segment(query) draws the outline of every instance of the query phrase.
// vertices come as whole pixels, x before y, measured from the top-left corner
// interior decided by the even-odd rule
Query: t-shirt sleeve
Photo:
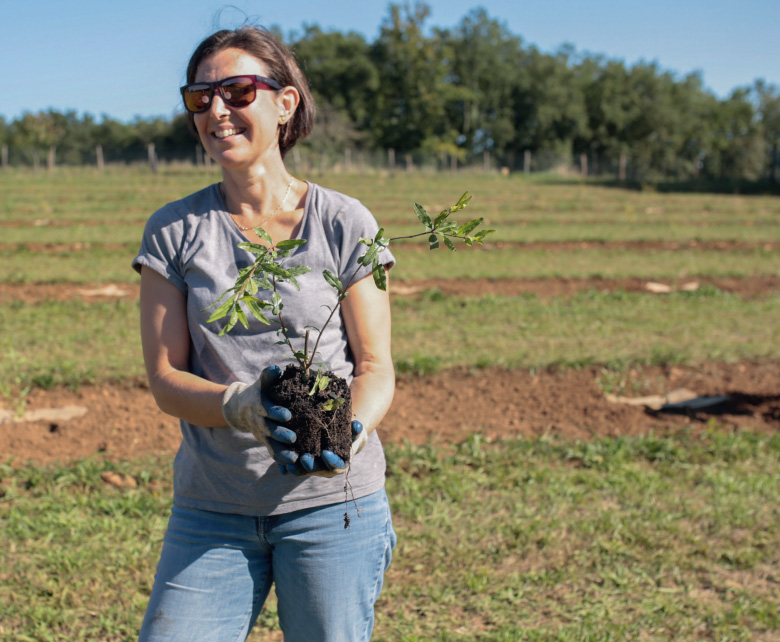
[[[356,282],[371,274],[372,266],[360,266],[357,260],[368,251],[369,247],[359,242],[359,238],[375,238],[379,225],[370,211],[358,201],[354,201],[352,206],[340,217],[342,229],[340,259],[340,271],[339,278],[345,285],[358,270],[351,282]],[[388,248],[378,255],[379,263],[389,269],[395,265],[396,259]]]
[[[184,220],[170,204],[155,212],[146,223],[139,252],[132,262],[132,266],[139,274],[143,266],[150,268],[167,279],[184,294],[187,295],[187,287],[182,272],[181,249],[184,232]]]

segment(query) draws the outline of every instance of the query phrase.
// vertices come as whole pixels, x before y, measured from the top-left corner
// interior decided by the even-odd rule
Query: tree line
[[[431,9],[423,2],[390,5],[377,37],[371,42],[357,32],[324,31],[316,25],[307,25],[286,37],[308,77],[318,105],[318,123],[313,134],[301,147],[301,154],[327,162],[343,159],[345,154],[376,155],[415,165],[442,163],[448,166],[480,163],[489,158],[492,167],[527,168],[530,157],[536,170],[562,164],[577,166],[583,173],[619,175],[623,178],[647,181],[678,179],[777,180],[780,139],[780,93],[777,87],[758,80],[720,99],[703,87],[702,77],[695,72],[680,78],[652,63],[627,64],[600,55],[582,54],[569,45],[549,54],[529,45],[481,8],[471,11],[453,28],[425,28]],[[104,115],[99,122],[90,115],[53,112],[28,113],[9,123],[0,118],[0,142],[17,163],[31,164],[56,146],[57,163],[93,164],[98,144],[107,162],[146,160],[152,145],[158,157],[168,160],[194,160],[196,144],[183,113],[169,120],[158,118],[122,123]]]

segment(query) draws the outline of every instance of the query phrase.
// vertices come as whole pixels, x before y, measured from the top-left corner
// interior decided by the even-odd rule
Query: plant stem
[[[305,333],[304,346],[304,362],[303,366],[304,370],[304,377],[308,381],[311,362],[311,359],[309,359],[309,344],[310,330],[307,329]]]

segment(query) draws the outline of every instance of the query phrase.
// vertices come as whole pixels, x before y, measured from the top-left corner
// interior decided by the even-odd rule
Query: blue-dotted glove
[[[238,430],[252,433],[259,441],[265,445],[272,457],[279,463],[295,463],[298,455],[289,451],[294,457],[281,455],[282,461],[277,460],[276,451],[286,451],[285,445],[294,443],[297,436],[293,431],[281,425],[292,418],[289,410],[271,403],[262,391],[281,377],[281,369],[277,366],[270,366],[262,371],[260,378],[253,384],[238,382],[231,384],[224,393],[222,401],[223,415],[230,426]]]
[[[311,475],[325,477],[332,477],[347,472],[348,464],[330,450],[323,450],[320,457],[316,457],[310,454],[302,454],[298,460],[289,463],[280,461],[280,458],[274,457],[277,462],[282,474],[305,475]],[[360,421],[353,420],[351,424],[352,436],[352,443],[350,461],[363,449],[369,438]],[[281,446],[280,452],[285,449]]]

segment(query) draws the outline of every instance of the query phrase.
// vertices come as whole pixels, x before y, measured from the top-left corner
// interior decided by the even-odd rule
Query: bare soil
[[[609,402],[599,384],[601,374],[598,368],[530,373],[524,371],[455,369],[424,378],[403,378],[398,381],[394,403],[379,429],[382,440],[388,443],[408,442],[419,445],[432,442],[442,445],[458,443],[478,432],[491,439],[549,436],[571,440],[623,435],[669,434],[685,428],[697,432],[716,424],[720,429],[752,430],[767,433],[780,431],[780,363],[708,364],[695,368],[682,367],[634,369],[626,375],[621,394],[635,396],[664,393],[683,386],[702,396],[728,395],[728,400],[714,407],[685,414],[673,414]],[[87,413],[65,421],[47,420],[0,423],[0,460],[20,465],[29,462],[46,463],[95,456],[115,461],[149,455],[174,455],[181,437],[176,419],[160,413],[145,383],[85,387],[77,391],[62,389],[31,391],[26,410],[83,406]]]

